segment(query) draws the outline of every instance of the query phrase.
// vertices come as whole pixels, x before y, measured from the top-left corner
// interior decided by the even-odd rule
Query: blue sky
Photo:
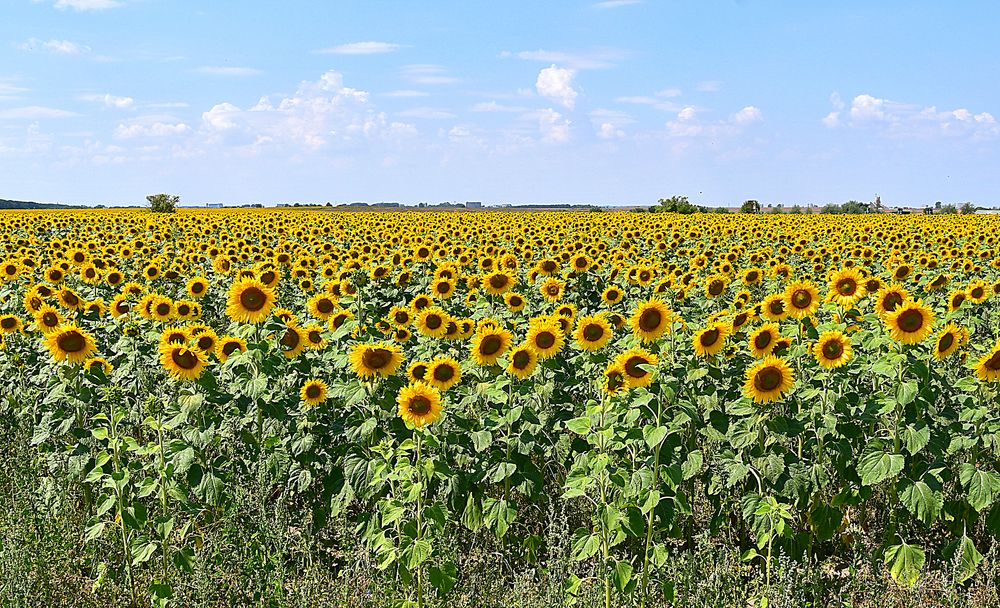
[[[995,34],[1000,2],[836,2],[611,0],[557,1],[374,1],[4,0],[0,13],[0,198],[79,203],[135,203],[160,190],[181,195],[184,202],[375,201],[650,204],[660,197],[681,193],[702,204],[735,205],[747,198],[792,204],[871,200],[877,192],[888,205],[970,201],[1000,205],[1000,47]]]

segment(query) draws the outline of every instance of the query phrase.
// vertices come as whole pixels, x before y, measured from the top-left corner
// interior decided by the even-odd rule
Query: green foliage
[[[751,214],[755,214],[760,213],[761,209],[761,205],[758,201],[753,199],[750,199],[743,202],[740,209],[740,213]]]
[[[155,194],[146,197],[150,207],[150,211],[157,213],[175,213],[176,205],[180,202],[180,197],[176,195],[162,194]]]

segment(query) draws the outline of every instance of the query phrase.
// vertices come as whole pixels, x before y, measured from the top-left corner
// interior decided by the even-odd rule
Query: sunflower
[[[193,336],[192,342],[192,346],[198,349],[207,355],[214,353],[217,347],[218,341],[218,337],[215,331],[210,328],[206,328],[206,329]]]
[[[323,328],[316,324],[310,324],[303,328],[306,338],[305,344],[308,349],[313,350],[319,350],[325,347],[327,343],[323,335]]]
[[[255,324],[260,323],[268,317],[275,303],[275,296],[274,292],[256,279],[243,279],[236,282],[230,287],[226,312],[229,317],[238,322]]]
[[[899,305],[894,311],[885,315],[885,322],[889,329],[892,338],[907,344],[915,344],[924,340],[931,332],[935,317],[933,311],[924,305],[921,299],[914,300],[910,299]]]
[[[790,313],[785,293],[779,293],[766,296],[761,305],[761,316],[772,321],[781,321],[787,318]]]
[[[284,331],[279,339],[278,344],[279,348],[287,359],[293,359],[303,352],[307,345],[308,339],[305,330],[294,323],[290,323],[285,325]]]
[[[430,306],[419,311],[416,317],[416,326],[419,332],[424,335],[433,338],[443,338],[448,332],[448,324],[451,320],[450,316],[437,306]]]
[[[398,411],[399,415],[409,427],[420,428],[434,423],[439,419],[443,410],[440,392],[434,387],[422,382],[415,382],[403,388],[397,397]]]
[[[81,364],[96,351],[96,344],[93,337],[86,331],[74,325],[61,326],[46,335],[46,345],[52,356],[57,362],[65,361],[71,364]]]
[[[539,359],[548,359],[561,351],[564,345],[564,334],[556,322],[543,318],[535,319],[530,323],[526,338],[527,344],[532,348]]]
[[[88,371],[92,371],[96,368],[99,368],[105,376],[110,375],[114,368],[112,364],[102,357],[93,357],[86,360],[83,364],[84,369]]]
[[[327,384],[323,381],[318,379],[310,379],[304,383],[300,390],[299,394],[302,405],[307,408],[310,408],[323,403],[327,400],[328,390]]]
[[[207,279],[201,276],[196,276],[189,280],[186,285],[186,291],[193,299],[198,299],[204,296],[207,292],[209,287],[209,283]]]
[[[855,268],[843,268],[832,273],[829,282],[829,299],[835,302],[844,308],[850,308],[860,297],[864,295],[864,278],[860,271]]]
[[[998,341],[991,350],[978,360],[973,367],[975,374],[981,381],[990,382],[1000,379],[1000,341]]]
[[[629,380],[623,367],[617,363],[611,363],[605,370],[602,377],[602,386],[604,391],[610,395],[614,395],[629,389]]]
[[[198,378],[204,370],[206,365],[206,357],[202,352],[196,349],[191,349],[184,345],[176,344],[162,351],[160,358],[161,365],[175,378],[181,380],[193,380]]]
[[[785,360],[774,356],[768,356],[747,370],[744,388],[744,395],[758,403],[767,403],[779,400],[791,389],[795,382],[794,373]]]
[[[191,337],[188,329],[181,327],[171,326],[164,329],[161,333],[159,341],[159,349],[162,353],[163,349],[168,349],[175,345],[186,345]]]
[[[33,316],[38,329],[44,334],[48,334],[57,330],[61,325],[63,320],[62,316],[53,306],[45,304],[41,306]]]
[[[413,317],[411,311],[407,308],[399,306],[395,306],[390,309],[387,319],[390,323],[397,327],[407,327],[411,322]]]
[[[968,296],[966,291],[962,290],[957,290],[949,294],[948,303],[948,308],[949,312],[956,312],[966,300]]]
[[[549,277],[543,282],[539,288],[540,293],[547,301],[554,302],[558,301],[563,296],[566,286],[564,282],[553,277]]]
[[[237,352],[246,352],[247,348],[246,342],[241,338],[233,336],[223,336],[218,342],[216,348],[216,355],[220,362],[225,362],[231,356]]]
[[[332,332],[335,331],[341,327],[348,319],[353,319],[354,315],[351,311],[344,309],[338,311],[328,319],[328,324]]]
[[[605,289],[602,294],[602,300],[607,304],[612,305],[622,301],[624,295],[622,291],[619,287],[612,285]]]
[[[712,356],[721,351],[725,345],[725,340],[727,333],[727,326],[722,323],[712,323],[707,327],[697,331],[693,337],[692,341],[696,355],[700,357]]]
[[[785,291],[786,301],[788,305],[788,314],[794,318],[799,319],[815,314],[820,304],[819,292],[813,283],[806,281],[796,281],[788,286]]]
[[[443,300],[451,297],[455,291],[455,282],[445,279],[436,279],[431,285],[431,290],[435,298]]]
[[[941,330],[936,339],[933,353],[936,359],[943,360],[953,353],[965,343],[967,334],[966,330],[953,323],[950,323]]]
[[[498,330],[489,330],[477,333],[473,339],[471,347],[471,353],[472,357],[477,364],[481,366],[495,365],[497,361],[510,347],[512,343],[512,334],[507,329],[500,329]]]
[[[577,323],[574,337],[576,344],[581,350],[592,352],[599,350],[605,346],[611,338],[613,334],[610,323],[602,313],[597,315],[587,316],[580,317]]]
[[[966,293],[969,300],[976,304],[980,304],[988,298],[990,294],[990,288],[983,280],[972,280],[966,290]]]
[[[449,357],[440,357],[435,359],[428,364],[428,371],[425,379],[428,384],[442,391],[447,390],[456,384],[461,380],[461,368],[457,361]]]
[[[748,335],[748,345],[751,355],[755,358],[760,359],[772,354],[778,340],[781,338],[779,330],[777,325],[773,323],[765,323]]]
[[[537,366],[538,358],[533,349],[527,344],[522,344],[511,351],[509,357],[509,362],[506,371],[511,375],[520,379],[524,379],[530,376],[535,370]]]
[[[729,279],[724,275],[716,274],[706,278],[704,288],[706,297],[710,299],[717,298],[724,295],[729,283]]]
[[[483,290],[490,295],[500,295],[505,293],[513,287],[515,283],[514,278],[505,271],[499,270],[484,276],[482,282]]]
[[[630,320],[630,324],[633,332],[643,342],[652,342],[664,334],[670,329],[672,313],[663,301],[651,299],[639,304],[636,308]]]
[[[853,356],[851,340],[839,331],[825,331],[819,338],[813,349],[813,354],[818,364],[823,367],[829,369],[839,368],[847,363]]]
[[[337,311],[339,307],[335,298],[329,294],[323,293],[318,293],[310,297],[307,303],[307,309],[312,316],[321,320],[327,320]]]
[[[876,295],[875,302],[875,308],[878,315],[884,317],[895,310],[905,301],[910,298],[908,292],[902,287],[896,284],[884,286]]]
[[[641,365],[655,366],[659,363],[657,356],[640,349],[633,348],[623,353],[616,358],[614,365],[619,366],[624,373],[627,385],[631,388],[638,387],[645,387],[650,385],[652,381],[653,373],[639,367]]]
[[[17,333],[23,329],[23,324],[20,318],[11,314],[0,315],[0,333],[7,334]]]
[[[371,344],[358,344],[353,347],[350,354],[350,362],[355,373],[363,380],[377,376],[386,377],[393,375],[403,360],[402,353],[398,345],[386,342]]]
[[[522,311],[526,306],[526,301],[521,293],[511,292],[507,292],[504,296],[504,302],[510,312],[514,313]]]
[[[411,382],[421,382],[425,381],[426,376],[428,369],[428,363],[420,361],[416,361],[410,365],[407,371],[407,375]]]

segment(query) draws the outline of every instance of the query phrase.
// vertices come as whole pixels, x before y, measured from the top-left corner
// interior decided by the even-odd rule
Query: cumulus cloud
[[[343,44],[317,50],[316,53],[323,54],[352,55],[364,55],[389,53],[400,49],[401,45],[393,43],[370,41],[360,42]]]
[[[68,40],[61,40],[53,39],[45,41],[35,38],[31,38],[25,42],[14,45],[16,49],[29,52],[36,52],[41,51],[54,54],[69,55],[80,55],[90,51],[89,47],[80,45]]]
[[[78,97],[83,101],[102,103],[106,108],[123,109],[127,109],[132,108],[135,104],[134,99],[130,97],[118,96],[107,94],[102,95],[98,94],[89,94]]]
[[[975,113],[965,108],[950,110],[940,110],[935,106],[923,106],[898,102],[865,94],[859,94],[852,99],[849,108],[835,93],[830,100],[835,109],[822,119],[822,123],[829,128],[849,127],[855,129],[868,129],[883,135],[897,137],[911,136],[926,137],[938,135],[952,137],[967,136],[975,139],[1000,136],[1000,127],[993,115],[987,112]]]
[[[131,139],[139,137],[148,137],[153,138],[174,136],[186,134],[192,129],[186,124],[180,122],[176,123],[156,122],[149,124],[136,123],[128,124],[121,124],[115,129],[114,136],[117,139]]]
[[[273,102],[267,97],[263,97],[252,107],[243,109],[229,102],[217,104],[202,115],[201,133],[211,142],[237,147],[253,152],[269,147],[284,146],[318,150],[335,146],[346,146],[366,140],[396,140],[416,135],[416,128],[410,124],[388,120],[384,112],[379,112],[371,105],[370,93],[345,86],[340,72],[328,71],[315,81],[302,81],[294,93]]]
[[[731,117],[732,121],[737,124],[744,125],[749,124],[763,120],[762,112],[754,106],[746,106]]]
[[[550,108],[536,112],[542,142],[547,143],[563,143],[569,140],[571,135],[571,122],[567,120],[558,112]]]
[[[556,102],[571,110],[575,107],[576,98],[580,95],[572,86],[575,75],[575,70],[564,68],[560,68],[553,64],[549,67],[541,70],[536,81],[536,89],[538,94]]]

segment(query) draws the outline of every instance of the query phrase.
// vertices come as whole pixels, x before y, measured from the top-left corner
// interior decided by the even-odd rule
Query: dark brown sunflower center
[[[837,284],[837,289],[840,294],[845,296],[849,296],[853,295],[857,290],[858,284],[852,279],[846,278],[848,279],[841,279]]]
[[[241,350],[240,345],[238,342],[233,341],[225,343],[222,347],[222,351],[224,355],[229,356],[236,352],[236,351]]]
[[[837,340],[828,340],[822,347],[822,352],[825,358],[830,359],[837,359],[844,353],[844,346]]]
[[[791,301],[794,307],[801,309],[807,308],[812,302],[812,296],[809,291],[800,289],[795,291],[792,295]]]
[[[191,291],[196,294],[198,294],[204,291],[205,287],[204,283],[197,282],[193,284],[192,283]]]
[[[448,294],[451,290],[451,284],[445,281],[439,282],[436,286],[436,291],[441,294]]]
[[[775,315],[779,315],[783,313],[785,308],[784,301],[780,299],[772,300],[768,305],[768,309],[770,313]]]
[[[641,356],[635,355],[628,359],[624,367],[627,374],[633,378],[642,378],[646,376],[648,372],[638,367],[639,365],[648,364],[648,360]]]
[[[163,316],[168,315],[170,311],[170,305],[166,303],[160,303],[156,306],[155,310],[158,315]]]
[[[209,335],[204,335],[199,337],[197,341],[197,346],[201,349],[206,351],[210,350],[214,347],[215,341],[213,337]]]
[[[64,302],[69,306],[75,306],[79,303],[79,299],[74,293],[70,292],[63,292],[63,298]]]
[[[508,278],[504,275],[492,275],[489,280],[490,286],[495,289],[500,289],[506,286],[508,282]]]
[[[317,399],[321,396],[322,392],[322,387],[316,384],[312,384],[307,387],[306,392],[306,397],[309,399]]]
[[[965,293],[956,293],[952,299],[952,306],[956,308],[962,304],[966,298]]]
[[[757,272],[755,271],[751,271],[747,273],[746,278],[747,282],[756,282],[759,276]]]
[[[984,364],[986,368],[992,371],[1000,371],[1000,350],[994,353]]]
[[[431,412],[431,401],[427,398],[419,394],[411,399],[408,405],[409,412],[418,416],[424,416]]]
[[[641,313],[639,320],[640,328],[646,331],[652,331],[658,329],[661,325],[663,318],[661,312],[655,309],[647,309]]]
[[[76,331],[70,331],[61,335],[58,339],[58,344],[60,349],[68,353],[74,353],[82,351],[86,348],[86,339],[82,334]]]
[[[710,295],[714,296],[718,296],[723,292],[724,288],[724,282],[717,280],[715,280],[710,283],[708,291]]]
[[[897,307],[903,303],[902,295],[896,292],[891,293],[887,294],[883,301],[883,307],[888,311],[894,311]]]
[[[308,340],[313,344],[320,344],[322,341],[322,335],[320,331],[314,330],[310,330],[308,333]]]
[[[261,281],[269,286],[277,277],[274,271],[265,271],[260,277]]]
[[[198,365],[199,361],[196,355],[188,349],[177,349],[172,352],[171,358],[174,364],[183,369],[188,370],[194,369]]]
[[[717,343],[721,334],[718,329],[713,328],[705,331],[699,336],[699,343],[704,347],[709,347]]]
[[[398,311],[394,316],[394,321],[398,324],[406,324],[409,319],[409,315],[404,311]]]
[[[439,328],[443,325],[443,319],[439,315],[433,314],[429,314],[426,318],[425,322],[427,327],[432,330],[435,330]]]
[[[279,343],[287,350],[294,350],[299,345],[300,339],[298,332],[291,328],[287,328]]]
[[[17,319],[13,317],[4,317],[0,322],[0,326],[4,329],[9,330],[15,328],[17,324]]]
[[[265,306],[267,299],[266,294],[258,287],[251,286],[243,290],[239,297],[240,304],[245,309],[254,312],[261,310]]]
[[[768,366],[757,372],[754,377],[754,385],[757,389],[765,392],[769,392],[774,390],[780,386],[783,380],[783,374],[779,368],[772,366]]]
[[[551,296],[556,296],[558,295],[560,291],[560,287],[557,285],[551,285],[546,288],[546,290],[547,294]]]
[[[772,343],[773,339],[771,333],[767,331],[758,334],[754,339],[754,346],[759,350],[764,350]]]
[[[425,378],[427,370],[427,366],[423,364],[419,364],[413,367],[412,372],[413,377],[419,380],[423,380]]]
[[[544,349],[551,348],[555,344],[556,340],[554,333],[547,331],[542,331],[535,337],[535,343],[539,348]]]
[[[971,290],[970,294],[973,298],[977,299],[982,298],[985,294],[985,290],[981,287],[976,287]]]
[[[388,350],[381,348],[374,348],[366,351],[363,356],[362,359],[365,366],[370,369],[381,369],[389,364],[392,356]]]
[[[499,352],[502,346],[502,341],[499,336],[492,334],[481,339],[479,351],[483,355],[490,356]]]
[[[445,364],[443,365],[439,365],[434,369],[433,374],[434,379],[440,382],[446,382],[452,379],[455,375],[455,369],[449,364]]]
[[[531,359],[530,353],[526,351],[522,350],[515,353],[512,359],[512,363],[515,369],[522,370],[527,368],[530,363]]]
[[[619,297],[619,292],[615,290],[612,290],[608,292],[607,296],[608,300],[612,301],[616,301]]]
[[[617,371],[612,371],[606,374],[607,389],[612,392],[616,391],[625,384],[625,376]]]
[[[583,332],[584,339],[589,342],[595,342],[599,340],[604,336],[605,332],[604,328],[601,325],[594,323],[586,325]]]
[[[912,333],[921,329],[924,324],[924,317],[920,310],[911,309],[902,312],[897,319],[898,325],[901,330],[908,333]]]
[[[553,272],[556,268],[555,262],[551,261],[547,261],[542,264],[542,268],[545,272],[549,273]]]
[[[938,352],[946,352],[951,348],[955,341],[954,335],[949,332],[941,336],[938,342]]]
[[[46,312],[42,317],[43,324],[49,327],[53,327],[57,325],[59,320],[56,313],[50,312]]]

